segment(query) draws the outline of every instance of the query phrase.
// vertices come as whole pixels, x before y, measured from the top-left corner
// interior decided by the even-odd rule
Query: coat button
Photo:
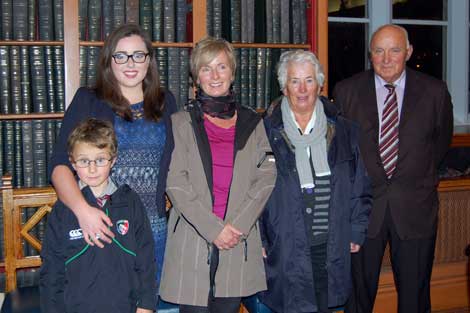
[[[307,209],[306,207],[306,212],[307,214],[311,214],[312,212],[312,208],[308,207]]]

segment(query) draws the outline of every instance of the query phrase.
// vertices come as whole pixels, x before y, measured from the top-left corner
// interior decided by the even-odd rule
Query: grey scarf
[[[307,147],[310,149],[311,157],[314,169],[317,176],[323,176],[331,174],[327,159],[327,145],[326,141],[327,123],[326,117],[324,112],[323,103],[317,98],[315,105],[315,110],[316,118],[314,126],[311,133],[302,135],[299,131],[297,126],[293,119],[289,102],[288,97],[283,97],[281,105],[282,117],[284,125],[284,129],[288,137],[295,149],[296,164],[301,186],[308,184],[314,185],[314,182],[307,151]]]

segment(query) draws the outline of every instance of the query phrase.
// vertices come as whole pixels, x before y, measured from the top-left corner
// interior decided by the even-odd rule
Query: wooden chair
[[[41,251],[41,241],[29,232],[40,222],[51,210],[53,205],[57,199],[54,189],[52,187],[38,188],[28,188],[14,189],[12,186],[12,177],[6,174],[2,179],[3,218],[4,236],[4,263],[2,264],[5,268],[6,280],[6,285],[5,292],[7,293],[16,289],[17,285],[17,281],[16,270],[23,268],[38,267],[42,264],[39,256],[23,256],[22,240],[24,240],[38,251]],[[21,215],[23,209],[37,206],[37,211],[26,221],[22,224]]]

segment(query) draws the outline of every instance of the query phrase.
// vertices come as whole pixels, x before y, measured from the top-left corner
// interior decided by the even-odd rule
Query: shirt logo
[[[75,240],[84,238],[83,235],[81,228],[77,229],[74,229],[69,231],[69,240]]]
[[[117,232],[122,235],[126,235],[129,229],[129,221],[127,220],[118,220],[116,224]]]

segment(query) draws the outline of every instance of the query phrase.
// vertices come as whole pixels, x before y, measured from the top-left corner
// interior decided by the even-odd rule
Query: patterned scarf
[[[196,93],[196,100],[199,104],[203,112],[213,117],[224,119],[229,119],[233,117],[235,113],[237,105],[232,91],[230,90],[228,95],[224,96],[217,97],[213,97],[208,95],[199,87]]]

